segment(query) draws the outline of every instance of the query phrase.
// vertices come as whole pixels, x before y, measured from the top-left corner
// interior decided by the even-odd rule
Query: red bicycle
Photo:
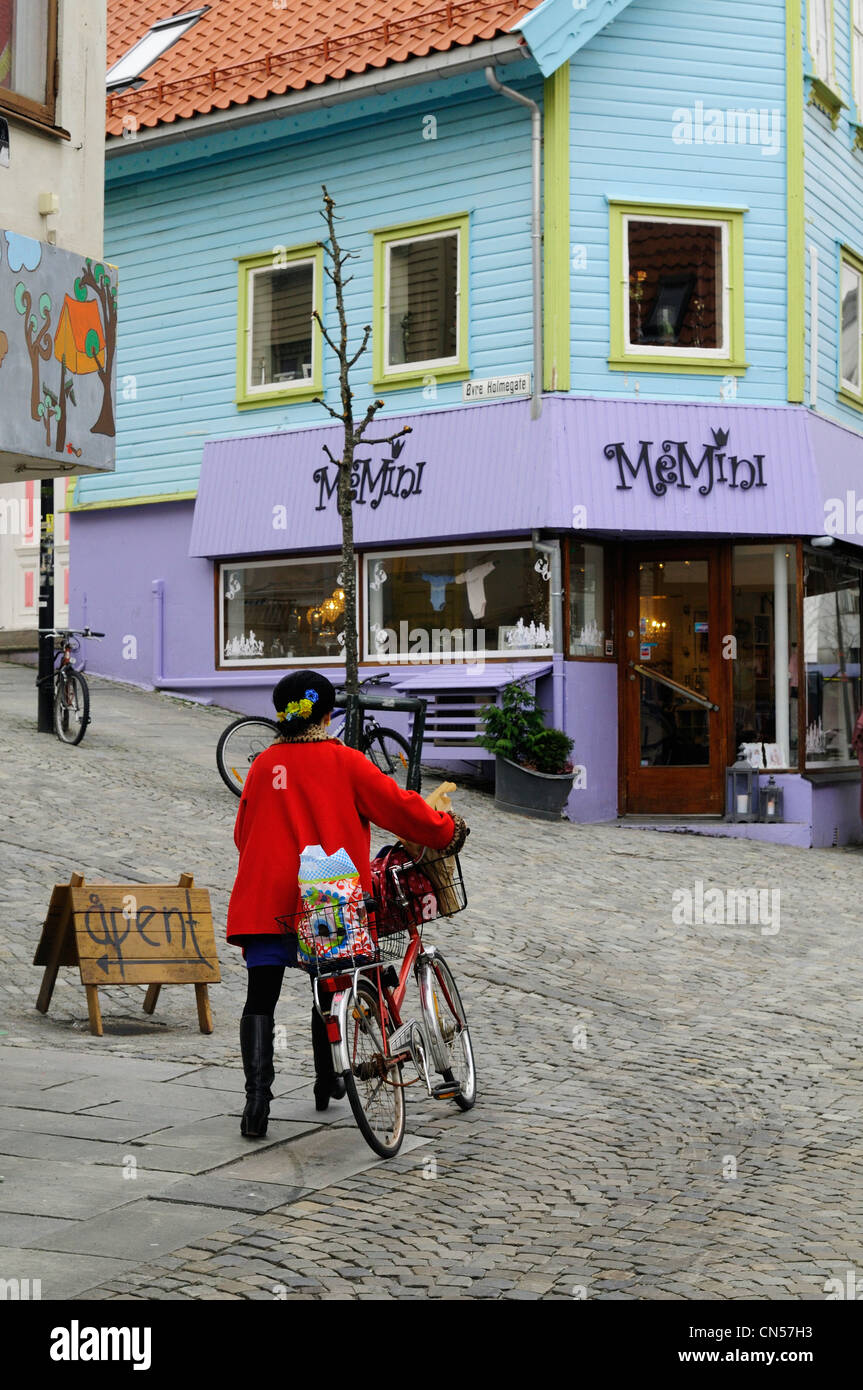
[[[318,972],[314,979],[315,1006],[326,1024],[336,1074],[344,1077],[349,1102],[361,1133],[376,1154],[388,1159],[400,1150],[405,1130],[405,1088],[421,1082],[431,1098],[451,1101],[467,1112],[476,1102],[476,1073],[472,1044],[464,1007],[453,974],[440,951],[422,940],[427,922],[462,911],[467,903],[459,857],[439,855],[412,860],[405,853],[403,862],[389,870],[389,889],[383,901],[367,896],[361,926],[371,928],[377,949],[373,957],[355,955],[355,938],[339,908],[327,907],[301,913],[295,930],[312,942],[324,940],[326,955],[318,955]],[[401,1014],[411,976],[418,985],[420,1017],[404,1019]],[[405,1082],[403,1068],[410,1063],[417,1075]]]

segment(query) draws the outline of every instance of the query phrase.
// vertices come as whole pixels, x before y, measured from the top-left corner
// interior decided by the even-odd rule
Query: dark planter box
[[[552,821],[559,821],[572,788],[574,773],[552,775],[526,769],[506,758],[497,755],[495,759],[495,805],[501,809],[516,814]]]

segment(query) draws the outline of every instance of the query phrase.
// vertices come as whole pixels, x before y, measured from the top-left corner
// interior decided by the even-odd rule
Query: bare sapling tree
[[[372,331],[371,325],[365,325],[360,346],[351,354],[348,341],[348,325],[345,307],[345,289],[354,277],[345,273],[345,265],[360,253],[342,249],[336,233],[336,204],[322,184],[324,207],[321,214],[327,225],[328,239],[321,243],[325,256],[324,271],[334,286],[338,326],[338,341],[329,333],[317,309],[312,314],[324,339],[338,360],[341,409],[337,410],[320,397],[313,398],[343,427],[344,435],[340,458],[325,444],[324,451],[337,470],[338,479],[337,500],[342,529],[342,574],[345,599],[344,622],[345,689],[350,694],[358,691],[357,595],[354,546],[353,509],[359,478],[355,465],[355,455],[358,446],[389,444],[411,431],[408,425],[385,437],[368,438],[366,432],[385,402],[380,399],[372,400],[359,423],[355,422],[353,395],[350,379],[352,369],[367,349]]]

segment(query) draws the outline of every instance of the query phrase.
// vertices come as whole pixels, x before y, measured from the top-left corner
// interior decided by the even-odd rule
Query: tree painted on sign
[[[93,263],[88,257],[82,275],[75,280],[74,293],[77,301],[87,302],[89,289],[95,293],[100,307],[104,348],[98,332],[94,328],[88,332],[85,342],[85,353],[94,360],[103,391],[101,412],[90,431],[114,437],[115,433],[112,386],[113,366],[116,349],[117,325],[117,290],[108,271],[102,263]]]
[[[37,411],[36,418],[42,420],[46,434],[46,446],[50,448],[51,440],[51,425],[52,419],[60,420],[61,412],[58,396],[43,381],[41,396],[37,404]]]
[[[31,419],[38,420],[44,417],[40,407],[43,398],[40,392],[40,361],[47,361],[50,356],[52,340],[50,335],[52,300],[49,294],[43,292],[38,301],[38,315],[32,311],[32,296],[24,284],[20,281],[15,287],[14,302],[17,313],[25,318],[25,339],[31,366],[31,396],[30,401]]]

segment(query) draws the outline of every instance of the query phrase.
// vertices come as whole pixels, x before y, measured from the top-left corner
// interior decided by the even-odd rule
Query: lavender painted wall
[[[565,729],[575,740],[572,757],[574,763],[586,769],[586,786],[571,793],[566,810],[571,821],[590,822],[616,819],[618,812],[618,669],[616,663],[568,661],[565,665]]]
[[[192,501],[71,513],[70,542],[75,557],[70,580],[70,621],[75,625],[87,624],[106,633],[105,640],[88,648],[88,666],[95,673],[148,686],[153,684],[154,665],[152,581],[162,579],[167,587],[165,668],[168,675],[214,675],[213,606],[212,563],[187,557],[193,508]]]

